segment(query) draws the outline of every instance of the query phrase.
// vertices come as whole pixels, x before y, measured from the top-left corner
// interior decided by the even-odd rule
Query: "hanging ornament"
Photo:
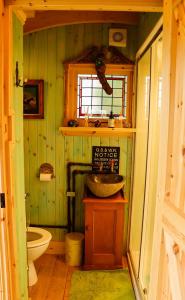
[[[96,58],[95,62],[95,66],[98,78],[101,84],[104,91],[109,95],[111,95],[113,92],[113,90],[110,86],[105,76],[105,74],[106,66],[104,62],[103,57],[100,56]]]

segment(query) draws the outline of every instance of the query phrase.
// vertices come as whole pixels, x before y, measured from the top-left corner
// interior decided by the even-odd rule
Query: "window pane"
[[[102,112],[101,107],[102,106],[93,106],[92,109],[92,114],[97,115],[101,115],[101,110]]]
[[[122,89],[115,89],[113,93],[113,96],[116,97],[122,97],[122,91],[123,93]]]
[[[82,82],[82,88],[87,87],[91,87],[91,80],[85,79],[83,79]]]
[[[113,95],[111,94],[112,95],[108,95],[103,89],[103,97],[108,97],[112,99]]]
[[[99,88],[100,89],[94,88],[93,89],[93,96],[97,96],[101,97],[102,95],[102,87],[101,89]]]
[[[111,106],[112,104],[112,96],[111,98],[105,97],[103,99],[103,105],[106,106]]]
[[[113,83],[113,88],[117,88],[122,89],[122,86],[124,81],[122,80],[114,80]]]
[[[113,106],[120,106],[121,108],[122,104],[122,98],[114,98],[113,101]]]
[[[82,91],[82,96],[91,96],[91,92],[92,92],[91,88],[83,88]]]
[[[106,112],[107,115],[109,115],[111,110],[112,110],[111,106],[102,106],[102,111],[103,109],[105,113]]]
[[[111,88],[113,84],[112,80],[107,80],[107,81],[109,84]]]
[[[98,79],[96,80],[91,80],[93,81],[92,85],[93,83],[93,88],[101,88],[102,90],[102,86],[99,80]]]
[[[101,97],[92,97],[92,102],[93,106],[96,105],[100,105],[101,107],[101,101],[102,101]]]
[[[82,105],[91,105],[91,97],[82,97]]]
[[[119,107],[114,107],[113,112],[115,114],[119,114],[117,115],[122,114],[122,107],[121,106]]]
[[[82,114],[89,114],[90,112],[89,113],[90,109],[90,106],[86,106],[88,105],[84,106],[81,106],[81,110]]]

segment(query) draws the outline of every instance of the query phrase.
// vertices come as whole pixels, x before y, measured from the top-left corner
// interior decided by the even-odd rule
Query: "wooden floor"
[[[61,255],[45,254],[35,262],[35,266],[37,271],[38,277],[38,282],[34,286],[29,288],[29,297],[33,300],[69,300],[69,290],[70,286],[71,278],[73,271],[80,268],[71,267],[66,264],[65,265],[64,256]],[[127,267],[126,259],[123,259],[123,267]]]
[[[31,300],[69,300],[68,295],[71,277],[73,271],[78,268],[71,267],[66,264],[65,265],[64,256],[58,255],[44,254],[35,262],[35,266],[37,271],[38,277],[38,282],[33,286],[29,288],[29,297],[31,297]]]

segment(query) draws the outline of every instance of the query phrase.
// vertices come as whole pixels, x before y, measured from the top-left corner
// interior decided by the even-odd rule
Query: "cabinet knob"
[[[88,231],[89,227],[88,225],[85,225],[85,231]]]

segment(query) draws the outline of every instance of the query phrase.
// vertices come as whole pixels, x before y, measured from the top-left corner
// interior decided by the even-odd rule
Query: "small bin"
[[[74,232],[66,234],[65,239],[65,257],[66,263],[70,265],[71,266],[80,266],[82,263],[83,252],[84,242],[84,234],[76,232]]]

